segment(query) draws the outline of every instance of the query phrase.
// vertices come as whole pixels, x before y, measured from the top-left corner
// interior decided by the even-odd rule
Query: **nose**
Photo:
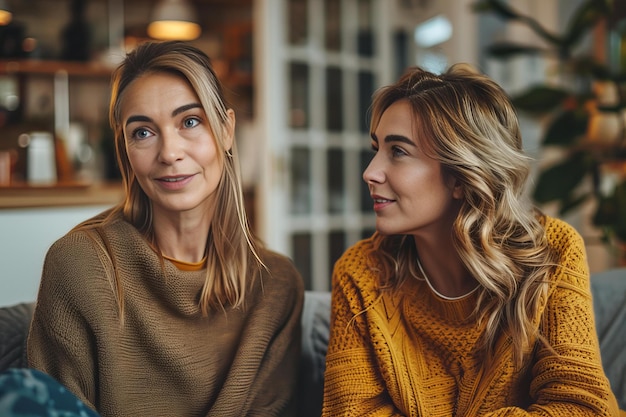
[[[385,177],[383,169],[377,158],[378,154],[375,154],[366,168],[363,173],[363,180],[369,185],[384,182]]]
[[[161,132],[160,144],[159,155],[158,153],[159,162],[166,164],[171,164],[183,158],[184,154],[184,147],[183,149],[184,140],[178,133],[176,129],[168,129]]]

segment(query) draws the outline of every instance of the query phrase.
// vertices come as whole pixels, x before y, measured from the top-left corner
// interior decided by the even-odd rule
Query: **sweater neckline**
[[[478,290],[480,285],[478,284],[471,290],[464,294],[458,296],[450,297],[452,296],[447,296],[437,291],[431,283],[421,264],[421,263],[418,257],[416,261],[423,278],[426,283],[432,292],[438,297],[447,301],[455,301],[463,299],[469,296]]]

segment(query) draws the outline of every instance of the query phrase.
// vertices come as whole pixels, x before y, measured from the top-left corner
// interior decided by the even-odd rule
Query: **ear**
[[[228,109],[226,113],[227,113],[227,119],[225,123],[225,128],[226,134],[224,138],[224,150],[227,152],[231,150],[233,146],[233,144],[235,133],[236,118],[235,113],[233,109]]]
[[[463,186],[457,178],[453,177],[452,182],[452,197],[459,200],[463,199],[464,193],[464,188]]]

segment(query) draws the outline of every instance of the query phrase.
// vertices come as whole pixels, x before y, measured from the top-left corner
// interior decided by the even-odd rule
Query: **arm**
[[[95,409],[96,391],[95,363],[93,355],[95,344],[90,330],[89,315],[86,310],[97,301],[88,294],[97,294],[99,284],[96,276],[105,276],[102,265],[95,254],[92,241],[83,233],[62,238],[51,247],[46,256],[35,310],[28,339],[27,348],[29,366],[40,370],[52,376],[91,407]]]
[[[255,381],[256,388],[250,390],[259,392],[253,399],[248,416],[263,416],[274,415],[275,410],[280,410],[280,416],[296,416],[296,393],[301,346],[301,317],[304,300],[304,285],[298,272],[293,267],[292,271],[279,273],[286,273],[290,282],[285,283],[279,294],[270,295],[278,302],[274,306],[280,305],[282,310],[281,322],[276,328],[276,332],[269,344],[259,370],[259,377]],[[287,293],[283,294],[285,287],[289,289]],[[272,270],[272,275],[278,272]],[[267,316],[262,320],[268,321]],[[277,314],[275,310],[272,314]]]
[[[324,394],[323,416],[397,416],[401,416],[388,394],[374,354],[375,349],[367,333],[367,321],[364,312],[366,308],[360,301],[359,291],[349,272],[344,271],[339,264],[333,273],[330,334],[326,363]]]
[[[527,410],[512,407],[487,414],[485,416],[549,416],[556,415],[579,416],[618,416],[619,412],[616,401],[602,367],[599,345],[595,328],[589,276],[583,242],[578,234],[571,230],[567,245],[562,251],[560,264],[552,278],[553,286],[541,319],[541,332],[551,347],[540,345],[534,359],[533,378],[530,388],[530,395],[534,402]]]

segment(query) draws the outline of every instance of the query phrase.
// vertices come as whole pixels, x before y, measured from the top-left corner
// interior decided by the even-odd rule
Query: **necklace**
[[[417,264],[420,270],[420,271],[423,276],[425,281],[433,293],[434,293],[439,297],[446,300],[451,301],[459,300],[468,296],[475,292],[479,287],[478,285],[467,293],[459,296],[453,297],[446,296],[437,291],[430,282],[420,262],[419,258],[417,258]]]

